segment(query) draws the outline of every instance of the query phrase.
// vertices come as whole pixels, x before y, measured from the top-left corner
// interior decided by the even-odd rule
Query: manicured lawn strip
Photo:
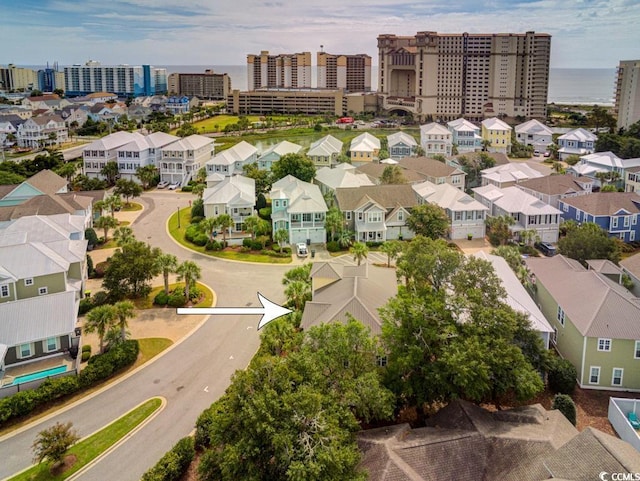
[[[131,368],[133,369],[145,363],[162,352],[167,349],[173,344],[172,340],[164,338],[145,338],[141,339],[138,339],[140,349],[138,358]]]
[[[164,290],[164,285],[154,287],[146,298],[133,300],[135,307],[139,309],[161,308],[161,306],[157,306],[153,304],[153,300],[158,293]],[[211,307],[213,304],[213,292],[206,286],[198,282],[196,284],[198,289],[204,294],[204,298],[198,303],[192,307]],[[171,291],[177,287],[180,286],[184,288],[184,282],[169,284],[169,290]]]
[[[62,480],[69,477],[95,459],[133,430],[158,409],[162,403],[161,398],[152,398],[118,419],[112,423],[73,446],[67,453],[77,456],[77,460],[71,468],[57,476],[50,475],[48,463],[42,463],[34,466],[28,470],[10,479],[10,481],[31,481]]]
[[[178,212],[173,213],[168,221],[169,234],[181,245],[191,250],[213,257],[233,260],[275,264],[286,264],[291,263],[291,257],[281,258],[273,257],[261,254],[223,251],[207,251],[204,246],[197,246],[187,241],[184,236],[190,220],[190,210],[187,208],[180,210],[180,228],[178,228]]]
[[[128,204],[124,203],[121,210],[122,211],[124,212],[139,211],[143,209],[143,206],[140,204],[135,202],[131,202]]]

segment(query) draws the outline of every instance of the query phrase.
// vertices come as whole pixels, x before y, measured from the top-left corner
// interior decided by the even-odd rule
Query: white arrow
[[[256,329],[260,329],[273,320],[292,312],[291,310],[283,307],[270,301],[259,293],[257,293],[260,302],[263,307],[223,307],[201,308],[177,308],[177,314],[182,315],[262,315],[262,316]]]

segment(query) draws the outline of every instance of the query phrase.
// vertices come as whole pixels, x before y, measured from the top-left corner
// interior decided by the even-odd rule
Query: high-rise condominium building
[[[324,52],[317,52],[317,87],[331,89],[344,89],[351,92],[371,91],[371,57],[365,54],[351,55],[337,55]]]
[[[64,68],[65,82],[65,93],[69,96],[79,96],[97,92],[110,92],[122,97],[134,96],[135,97],[167,93],[167,76],[166,69],[155,68],[149,65],[137,66],[122,65],[116,66],[103,66],[98,62],[90,61],[83,65],[76,65]]]
[[[489,34],[447,34],[425,31],[412,36],[400,36],[385,34],[378,36],[379,62],[379,90],[383,97],[385,109],[408,111],[424,118],[431,116],[434,120],[447,121],[463,117],[474,120],[503,115],[533,118],[546,118],[551,37],[547,34],[531,32],[520,34],[511,33]]]
[[[615,109],[617,112],[617,128],[626,128],[636,122],[640,121],[640,60],[630,60],[628,61],[620,61],[617,73],[617,78],[615,96]]]
[[[194,96],[203,99],[225,100],[231,91],[231,81],[227,73],[217,74],[211,69],[207,69],[204,73],[172,73],[169,77],[169,94],[193,97]]]
[[[306,52],[290,54],[269,55],[269,51],[262,51],[259,55],[247,54],[247,83],[249,91],[267,88],[311,88],[312,71],[311,70],[311,52]]]
[[[28,90],[38,88],[38,77],[36,71],[26,68],[17,67],[13,64],[8,64],[6,67],[0,66],[0,90],[8,91],[19,90]]]

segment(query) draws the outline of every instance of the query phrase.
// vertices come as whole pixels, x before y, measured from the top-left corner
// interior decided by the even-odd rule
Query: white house
[[[570,131],[565,134],[560,136],[557,140],[559,149],[558,148],[558,153],[560,160],[566,160],[569,156],[574,155],[582,156],[593,153],[595,150],[595,145],[598,138],[594,133],[582,128],[578,128]]]
[[[488,208],[461,190],[447,183],[437,185],[428,181],[418,184],[411,185],[421,204],[428,203],[436,204],[445,210],[450,220],[450,230],[449,235],[450,239],[463,239],[472,236],[472,238],[481,239],[485,238],[485,221]]]
[[[553,243],[557,242],[559,233],[559,224],[562,212],[558,209],[515,187],[498,188],[492,185],[486,185],[474,189],[474,198],[489,208],[489,215],[494,217],[506,215],[513,218],[516,223],[509,227],[514,237],[519,239],[521,230],[534,230],[541,241]]]
[[[195,134],[176,141],[166,146],[162,150],[162,155],[160,165],[160,174],[161,180],[181,185],[185,185],[201,167],[214,156],[214,140],[208,137]]]
[[[44,147],[62,144],[68,140],[68,130],[63,119],[57,115],[46,115],[48,116],[33,117],[19,125],[17,133],[17,142],[20,147],[35,148]]]
[[[389,157],[396,160],[406,157],[413,156],[415,155],[418,144],[413,136],[404,132],[400,131],[387,136],[387,140]]]
[[[552,170],[547,167],[537,164],[530,164],[526,162],[509,162],[511,163],[496,166],[491,168],[485,169],[480,172],[481,178],[481,185],[494,185],[498,187],[508,187],[527,180],[541,178],[550,175]]]
[[[230,232],[240,232],[244,230],[244,219],[253,214],[255,202],[255,180],[241,175],[237,175],[230,177],[225,177],[218,183],[205,189],[203,196],[203,200],[205,217],[216,217],[222,214],[227,214],[231,216],[234,222],[233,228],[231,226]]]
[[[482,139],[480,127],[463,118],[461,118],[448,122],[447,125],[448,130],[452,133],[452,142],[456,147],[459,154],[464,154],[481,150],[482,146]]]
[[[311,144],[307,153],[307,157],[312,160],[317,167],[325,166],[330,167],[338,163],[338,157],[342,151],[343,143],[339,140],[331,135],[327,135]]]
[[[420,144],[426,156],[440,155],[449,156],[452,154],[452,147],[453,145],[452,134],[446,127],[434,122],[420,126]]]
[[[320,189],[323,195],[334,191],[338,188],[357,187],[367,185],[375,185],[369,176],[363,173],[359,173],[353,165],[344,163],[333,168],[323,167],[316,171],[314,182]]]
[[[534,149],[541,151],[545,151],[549,145],[553,142],[552,136],[553,132],[550,128],[534,118],[530,120],[518,125],[515,128],[517,142],[527,146],[530,145],[534,147]]]
[[[219,173],[225,176],[229,176],[242,173],[244,165],[255,163],[258,157],[257,153],[258,149],[245,141],[241,142],[217,154],[213,158],[206,162],[206,170],[208,175],[215,173]]]
[[[302,242],[313,243],[322,243],[326,242],[325,218],[328,208],[318,186],[300,180],[288,174],[287,176],[274,183],[270,192],[270,197],[272,201],[272,231],[274,235],[278,230],[283,229],[289,232],[289,243],[293,244]]]
[[[567,172],[575,176],[585,176],[593,179],[595,186],[600,186],[601,182],[597,177],[598,172],[614,172],[618,174],[618,179],[614,183],[622,184],[625,180],[627,170],[633,168],[640,166],[640,158],[628,159],[621,159],[613,153],[609,152],[598,152],[591,154],[580,156],[580,162],[568,168]]]
[[[276,162],[283,156],[287,154],[297,154],[302,150],[302,146],[293,143],[288,141],[282,141],[268,149],[259,156],[257,160],[259,168],[263,170],[271,170],[272,165]]]

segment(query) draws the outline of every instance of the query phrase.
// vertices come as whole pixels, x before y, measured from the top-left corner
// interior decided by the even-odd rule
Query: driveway
[[[31,445],[39,431],[57,422],[72,421],[80,436],[86,436],[99,429],[146,399],[155,396],[165,396],[168,405],[160,414],[124,443],[83,474],[79,479],[101,481],[114,478],[115,472],[119,481],[136,480],[182,437],[192,431],[198,415],[224,392],[236,370],[245,368],[259,346],[259,335],[255,330],[260,316],[224,316],[207,319],[196,332],[171,348],[155,361],[111,386],[11,435],[0,438],[2,461],[0,465],[0,480],[30,466],[32,457]],[[145,210],[132,225],[136,237],[177,256],[180,261],[189,259],[198,263],[202,269],[202,281],[216,291],[219,306],[258,306],[257,291],[275,302],[284,302],[281,276],[292,266],[232,263],[202,255],[185,249],[174,242],[166,232],[166,219],[179,208],[187,208],[193,197],[189,194],[156,191],[145,194],[136,200],[145,205]]]

